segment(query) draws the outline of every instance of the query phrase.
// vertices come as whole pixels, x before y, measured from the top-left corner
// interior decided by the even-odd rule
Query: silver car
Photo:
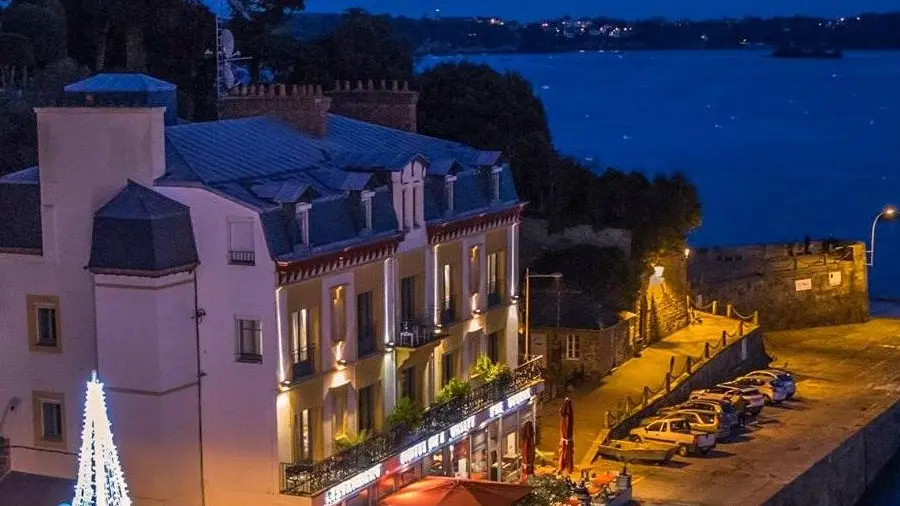
[[[794,375],[785,370],[772,368],[768,369],[754,371],[746,375],[746,377],[762,377],[769,378],[781,381],[784,385],[786,392],[786,398],[789,399],[793,397],[796,391],[796,379]]]

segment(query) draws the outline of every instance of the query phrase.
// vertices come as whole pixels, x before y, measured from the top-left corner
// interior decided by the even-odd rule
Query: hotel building
[[[501,154],[415,134],[417,93],[395,85],[342,86],[328,94],[315,87],[245,87],[219,102],[221,121],[188,124],[177,119],[174,85],[139,74],[101,74],[66,87],[65,104],[37,109],[39,165],[0,178],[0,443],[7,490],[32,475],[54,477],[59,488],[71,487],[77,466],[85,382],[96,369],[106,386],[113,430],[134,503],[139,506],[366,505],[427,474],[507,481],[517,479],[518,428],[534,418],[536,397],[542,388],[540,361],[518,363],[518,227],[523,207]],[[403,396],[425,410],[418,425],[392,428],[386,419]],[[481,354],[511,369],[494,379],[472,378],[472,366]],[[438,404],[438,393],[453,377],[472,382],[469,394]]]

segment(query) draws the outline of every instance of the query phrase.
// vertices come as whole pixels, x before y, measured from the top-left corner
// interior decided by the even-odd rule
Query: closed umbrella
[[[520,450],[522,462],[522,471],[521,473],[523,482],[527,481],[528,476],[533,475],[535,471],[535,433],[533,425],[531,421],[526,421],[520,431]]]
[[[572,439],[574,431],[574,416],[572,403],[570,398],[566,396],[560,412],[561,419],[560,424],[560,434],[559,453],[558,472],[569,474],[573,472],[574,468],[573,443]]]

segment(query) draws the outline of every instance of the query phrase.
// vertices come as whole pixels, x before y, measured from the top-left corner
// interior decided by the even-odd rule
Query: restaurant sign
[[[325,506],[332,506],[338,503],[348,496],[373,483],[382,475],[382,464],[379,463],[371,468],[358,474],[328,490],[325,496]]]

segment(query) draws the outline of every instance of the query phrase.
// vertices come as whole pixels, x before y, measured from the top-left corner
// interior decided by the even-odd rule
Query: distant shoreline
[[[631,52],[641,52],[656,51],[660,52],[717,51],[735,51],[763,53],[774,49],[768,46],[759,46],[757,47],[688,48],[676,48],[670,47],[650,48],[646,47],[621,49],[597,49],[541,51],[495,50],[465,50],[427,53],[414,55],[414,59],[418,62],[431,57],[466,56],[523,55],[548,55],[582,53],[611,53],[620,52],[624,54]],[[874,48],[872,49],[858,49],[846,50],[845,54],[880,52],[900,52],[900,48]]]

